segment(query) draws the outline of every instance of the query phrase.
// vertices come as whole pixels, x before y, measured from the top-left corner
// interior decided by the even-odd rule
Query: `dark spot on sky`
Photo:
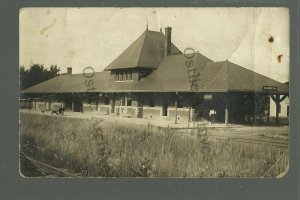
[[[268,40],[270,43],[274,42],[274,39],[271,35]]]
[[[277,56],[277,59],[280,64],[283,56],[283,55],[281,54]]]

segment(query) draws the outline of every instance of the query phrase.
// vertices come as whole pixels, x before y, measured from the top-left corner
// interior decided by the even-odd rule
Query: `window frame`
[[[131,81],[133,80],[133,71],[132,69],[129,69],[125,70],[116,70],[115,73],[114,81],[118,81],[122,82]]]

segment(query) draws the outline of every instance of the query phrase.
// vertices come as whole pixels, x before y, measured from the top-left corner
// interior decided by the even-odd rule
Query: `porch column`
[[[125,103],[123,111],[123,115],[127,115],[127,103],[128,97],[126,93],[124,96],[125,101],[124,99],[125,102],[123,103]]]
[[[74,95],[75,94],[71,93],[72,97],[71,95],[72,99],[72,112],[74,112]]]
[[[276,102],[275,100],[276,108],[276,123],[278,126],[279,122],[279,115],[280,101],[280,96],[278,95],[275,96]]]
[[[191,96],[189,99],[189,111],[188,122],[191,122]]]
[[[80,105],[80,109],[81,113],[83,113],[83,109],[84,95],[86,94],[80,93],[79,94]]]
[[[280,99],[280,94],[275,94],[277,95],[270,95],[270,96],[275,103],[276,107],[276,123],[278,126],[279,122],[279,113],[280,103],[289,95],[285,95],[281,98]]]
[[[135,110],[135,117],[138,118],[142,118],[142,106],[141,99],[139,95],[139,93],[134,93],[132,99],[132,106],[135,107],[136,107]]]
[[[32,100],[33,99],[29,98],[29,110],[32,109]]]
[[[175,103],[175,124],[177,124],[177,102],[178,100],[176,98]]]
[[[227,127],[228,123],[229,114],[228,109],[228,105],[225,105],[225,124]]]
[[[228,94],[225,94],[225,125],[228,126],[229,116],[229,107],[228,109],[229,105],[227,104],[229,104],[228,100],[229,102],[228,98]]]
[[[44,110],[48,109],[47,108],[47,100],[45,95],[43,99],[44,103]]]
[[[268,111],[267,116],[268,114],[267,118],[267,122],[269,126],[270,122],[270,103],[269,101]]]
[[[110,108],[109,109],[109,113],[115,113],[116,99],[116,95],[117,94],[113,93],[109,95],[109,102]]]
[[[115,111],[115,94],[113,94],[112,96],[111,94],[110,103],[110,113],[114,113]]]
[[[99,112],[98,111],[99,105],[99,93],[96,93],[96,103],[95,101],[96,105],[95,111]]]

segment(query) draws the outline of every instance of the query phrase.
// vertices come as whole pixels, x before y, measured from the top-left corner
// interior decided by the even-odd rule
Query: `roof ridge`
[[[278,81],[270,77],[264,75],[255,71],[250,69],[237,64],[232,62],[228,61],[230,63],[244,69],[249,71],[253,73],[255,73],[259,75],[272,80],[273,81],[275,81],[279,83],[284,84],[284,83]]]
[[[161,33],[160,31],[148,30],[150,29],[146,30],[146,31],[150,32]]]
[[[134,45],[135,43],[136,42],[140,39],[146,34],[147,30],[145,31],[136,39],[126,48],[124,48],[126,49],[122,51],[121,54],[120,54],[111,62],[109,62],[111,63],[107,65],[104,69],[105,72],[109,66],[113,63],[125,52],[131,47],[132,47],[133,43]],[[143,44],[144,46],[144,41]]]
[[[223,67],[225,63],[225,61],[221,61],[223,62],[223,66],[222,64],[221,66],[217,71],[215,74],[215,76],[213,77],[214,78],[209,81],[209,85],[212,85],[213,81],[215,81],[215,80],[217,77],[219,73]],[[228,76],[227,77],[227,91],[228,89]],[[226,73],[228,74],[228,72]],[[207,86],[206,84],[205,86]]]
[[[219,63],[225,63],[227,61],[209,61],[211,62],[207,62],[210,63],[214,64]]]
[[[195,54],[197,55],[198,54],[206,59],[211,60],[208,62],[215,62],[209,58],[198,51],[197,50]]]
[[[146,41],[147,32],[150,30],[146,30],[144,33],[144,34],[141,35],[144,35],[145,34],[144,38],[142,47],[140,52],[139,57],[137,64],[138,67],[141,59],[145,44],[145,39]]]
[[[229,90],[229,67],[228,62],[230,61],[227,60],[225,61],[227,70],[226,69],[227,75],[227,90]]]

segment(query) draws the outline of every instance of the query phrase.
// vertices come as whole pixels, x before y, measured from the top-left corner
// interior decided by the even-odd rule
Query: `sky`
[[[168,26],[172,27],[172,41],[182,52],[187,48],[192,48],[214,61],[222,61],[227,60],[281,82],[289,81],[289,12],[287,8],[22,8],[20,12],[19,56],[21,66],[29,67],[33,64],[42,64],[47,68],[54,64],[61,68],[61,73],[65,73],[67,67],[73,67],[73,73],[82,73],[85,66],[91,66],[97,71],[101,71],[119,55],[145,31],[148,22],[148,30],[159,31],[160,27],[164,28]]]

